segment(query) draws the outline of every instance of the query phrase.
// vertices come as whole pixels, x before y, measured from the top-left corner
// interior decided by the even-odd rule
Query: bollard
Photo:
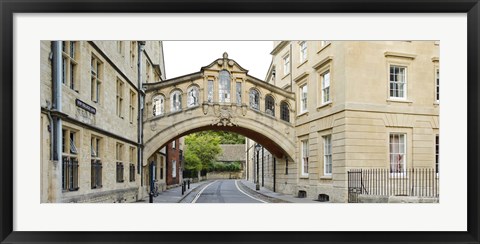
[[[182,195],[184,195],[185,189],[184,183],[182,183]]]
[[[153,203],[153,193],[154,192],[150,191],[149,196],[149,203]]]
[[[190,189],[190,179],[187,180],[188,185],[188,189]]]

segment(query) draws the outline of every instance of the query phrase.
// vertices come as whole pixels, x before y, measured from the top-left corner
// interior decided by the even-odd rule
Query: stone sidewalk
[[[190,196],[188,195],[196,195],[194,194],[189,194],[198,190],[196,189],[211,181],[201,181],[203,182],[191,183],[190,185],[190,189],[187,188],[183,195],[181,193],[182,189],[181,185],[167,190],[162,192],[160,192],[158,196],[154,197],[153,202],[154,203],[177,203],[184,202],[185,197],[186,198]],[[136,203],[149,203],[149,198],[147,197]]]
[[[247,193],[270,203],[321,203],[312,199],[304,198],[300,198],[290,195],[274,192],[261,186],[259,191],[255,191],[255,183],[245,180],[241,180],[237,181],[239,182],[243,189],[247,190],[248,192]]]

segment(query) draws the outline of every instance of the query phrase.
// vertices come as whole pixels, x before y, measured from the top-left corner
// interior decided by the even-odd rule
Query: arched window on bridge
[[[255,89],[251,89],[250,92],[249,97],[250,95],[250,106],[252,109],[259,110],[259,99],[260,101],[259,92]]]
[[[198,87],[195,86],[191,86],[187,91],[187,107],[191,107],[198,106],[199,104],[199,91]]]
[[[231,101],[231,97],[230,93],[231,89],[231,83],[230,74],[228,71],[224,70],[221,70],[219,74],[219,102],[225,103],[229,103]]]
[[[286,102],[281,102],[280,108],[281,112],[280,116],[283,121],[290,122],[289,106],[288,105]]]
[[[177,90],[172,93],[170,98],[171,102],[171,112],[181,111],[180,110],[182,109],[181,98],[181,92]]]
[[[158,95],[154,97],[152,102],[153,106],[153,116],[159,116],[164,114],[164,105],[165,99],[163,95]]]
[[[271,95],[267,95],[265,98],[265,113],[272,116],[275,116],[275,103],[274,99]]]

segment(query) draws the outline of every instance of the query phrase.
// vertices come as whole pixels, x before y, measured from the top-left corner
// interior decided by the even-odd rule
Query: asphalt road
[[[263,201],[252,196],[247,193],[241,189],[236,180],[217,180],[203,187],[197,194],[192,203],[261,203],[265,201]]]

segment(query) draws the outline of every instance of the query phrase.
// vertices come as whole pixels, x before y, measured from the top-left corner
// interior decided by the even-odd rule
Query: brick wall
[[[182,171],[181,173],[180,160],[180,144],[178,139],[177,139],[167,144],[167,175],[166,179],[167,185],[172,185],[179,184],[181,179]],[[175,143],[175,148],[174,146]]]

